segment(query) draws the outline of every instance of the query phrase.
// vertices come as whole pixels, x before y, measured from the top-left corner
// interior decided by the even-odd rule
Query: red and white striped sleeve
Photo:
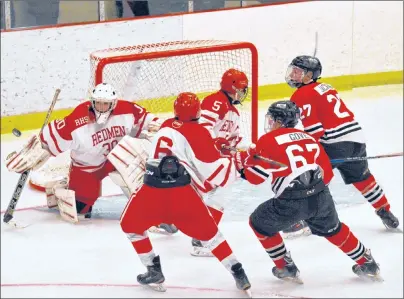
[[[133,107],[132,111],[134,116],[135,121],[134,122],[133,129],[130,135],[134,137],[138,138],[143,130],[148,130],[149,125],[152,121],[156,121],[159,119],[155,115],[149,112],[143,107],[135,103],[132,103]]]
[[[204,99],[201,104],[201,116],[198,122],[207,129],[213,138],[217,137],[215,135],[214,128],[219,121],[223,120],[225,115],[227,111],[227,106],[223,102],[222,98],[217,96],[217,93],[209,96]]]
[[[187,139],[188,143],[185,147],[189,146],[190,148],[184,152],[188,152],[188,156],[191,166],[195,171],[202,184],[197,186],[202,192],[208,192],[217,187],[225,187],[234,182],[239,176],[239,174],[232,159],[228,158],[223,158],[215,146],[212,138],[204,128],[200,126],[200,130],[194,130],[193,134],[187,134]]]
[[[40,139],[44,148],[48,150],[53,156],[57,156],[57,155],[70,149],[72,145],[73,141],[71,133],[73,128],[70,124],[70,115],[63,119],[51,121],[44,129],[41,135],[40,134]]]

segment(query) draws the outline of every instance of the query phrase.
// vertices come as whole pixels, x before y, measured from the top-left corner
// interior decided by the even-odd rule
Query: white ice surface
[[[160,255],[168,289],[166,293],[157,293],[140,287],[136,281],[137,274],[143,273],[144,269],[132,247],[120,228],[118,219],[126,201],[122,196],[107,196],[122,193],[107,178],[103,187],[104,197],[97,201],[95,217],[90,222],[73,225],[61,221],[57,215],[42,208],[32,208],[46,204],[44,194],[28,187],[24,189],[15,216],[17,222],[31,225],[24,229],[13,229],[1,223],[1,297],[53,297],[146,297],[243,297],[242,293],[236,289],[232,277],[215,258],[195,258],[190,255],[190,239],[181,233],[171,236],[152,235],[152,240],[156,253]],[[352,260],[324,239],[313,236],[284,241],[300,271],[305,285],[292,285],[278,280],[271,275],[273,263],[254,236],[247,223],[248,216],[257,205],[271,196],[266,185],[254,187],[242,181],[229,190],[222,190],[220,194],[225,200],[225,215],[220,228],[239,259],[243,264],[252,284],[253,295],[258,298],[281,297],[299,298],[308,297],[403,297],[403,234],[387,232],[372,208],[352,186],[345,186],[337,173],[331,187],[341,220],[346,223],[366,247],[371,248],[374,257],[381,267],[381,274],[385,280],[382,284],[359,280],[351,271]],[[401,92],[387,93],[382,97],[367,99],[359,98],[346,100],[365,132],[368,142],[368,155],[402,152],[403,146],[403,103]],[[369,161],[371,171],[385,191],[396,216],[403,222],[403,161],[400,157],[374,160]],[[20,146],[30,134],[24,132],[21,138],[2,136],[1,151],[1,210],[6,209],[19,175],[7,172],[3,162],[6,155]],[[260,113],[261,117],[265,112],[264,108]]]

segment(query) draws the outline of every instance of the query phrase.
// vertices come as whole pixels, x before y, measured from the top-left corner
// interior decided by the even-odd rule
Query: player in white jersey
[[[241,142],[242,138],[240,135],[240,114],[236,106],[237,104],[241,104],[246,97],[248,92],[248,79],[244,72],[234,69],[228,69],[223,75],[221,81],[221,89],[218,91],[204,98],[201,105],[202,111],[201,118],[199,122],[206,127],[214,138],[224,138],[230,141],[232,146],[236,146]]]
[[[78,222],[78,213],[86,218],[91,218],[92,206],[101,194],[101,181],[115,170],[114,166],[107,160],[107,155],[126,134],[138,138],[143,138],[145,131],[157,131],[161,123],[158,118],[139,105],[128,101],[118,99],[117,94],[112,86],[103,82],[93,89],[90,99],[78,105],[69,115],[62,119],[51,121],[44,129],[42,134],[32,136],[27,144],[21,152],[7,158],[7,166],[10,171],[22,172],[28,169],[37,168],[45,162],[51,155],[56,156],[67,150],[71,151],[71,164],[68,181],[49,182],[47,187],[47,199],[49,208],[58,206],[62,218],[71,222]],[[147,151],[143,154],[147,159]]]
[[[206,128],[207,128],[213,138],[220,139],[229,141],[231,146],[235,147],[241,142],[242,138],[240,134],[240,114],[236,106],[237,104],[241,104],[246,97],[248,92],[248,79],[245,73],[239,70],[233,68],[226,71],[221,78],[220,89],[204,98],[201,107],[202,111],[199,123]],[[223,206],[219,198],[221,196],[215,196],[214,193],[210,193],[205,200],[209,210],[218,225],[223,215]],[[213,256],[207,249],[203,247],[201,241],[194,239],[192,241],[193,251],[190,253],[195,256]],[[222,150],[222,154],[226,154]]]

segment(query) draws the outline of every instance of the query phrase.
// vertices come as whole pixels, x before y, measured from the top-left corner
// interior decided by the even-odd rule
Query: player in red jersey
[[[366,144],[362,130],[354,115],[347,107],[336,90],[329,84],[317,82],[321,75],[322,67],[319,59],[311,56],[298,56],[292,61],[287,70],[285,81],[293,88],[298,88],[290,98],[300,108],[302,123],[305,131],[321,143],[330,159],[357,157],[366,157]],[[356,188],[374,208],[385,226],[389,229],[396,229],[400,223],[390,210],[390,205],[381,186],[376,181],[369,169],[367,160],[361,161],[339,163],[332,166],[340,171],[345,184],[353,184]]]
[[[137,193],[133,194],[122,214],[121,221],[122,230],[126,233],[133,246],[148,271],[137,277],[139,283],[163,290],[162,284],[165,279],[161,268],[159,256],[155,255],[153,248],[147,233],[149,227],[163,223],[172,223],[185,234],[202,241],[233,276],[239,289],[246,290],[250,288],[250,284],[241,265],[233,254],[232,250],[218,228],[201,197],[200,193],[206,193],[217,187],[224,187],[230,184],[237,178],[238,174],[232,159],[221,157],[219,150],[223,143],[214,141],[207,129],[198,123],[201,111],[200,102],[195,94],[186,92],[179,94],[174,104],[175,118],[167,119],[153,138],[150,154],[145,167],[144,183]],[[125,161],[126,150],[120,155],[115,149],[116,154],[114,158],[117,169],[123,169],[122,176],[125,177],[125,169],[130,166],[130,162],[123,163],[123,168],[119,167],[120,161]]]
[[[265,128],[266,134],[260,137],[255,147],[251,147],[247,152],[237,152],[236,157],[236,166],[244,178],[253,184],[260,184],[270,179],[274,197],[259,205],[250,217],[250,225],[260,242],[276,265],[271,271],[277,278],[302,283],[299,277],[299,271],[286,248],[279,232],[299,221],[305,220],[314,234],[325,238],[340,249],[357,263],[351,268],[357,276],[378,277],[379,268],[368,249],[361,243],[344,223],[340,222],[328,185],[333,176],[331,165],[327,156],[321,145],[310,135],[300,130],[293,128],[297,125],[300,115],[299,108],[291,101],[280,101],[274,103],[269,107],[265,120]],[[257,154],[262,157],[282,163],[287,167],[274,167],[266,161],[256,158]]]

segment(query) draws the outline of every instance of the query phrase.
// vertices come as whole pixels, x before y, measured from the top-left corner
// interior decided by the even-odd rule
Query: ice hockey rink
[[[231,276],[215,258],[193,257],[189,254],[191,248],[190,239],[181,233],[170,236],[150,234],[156,253],[161,256],[163,269],[166,279],[167,293],[157,293],[139,286],[135,277],[145,270],[119,225],[119,218],[126,201],[119,189],[106,179],[103,186],[103,197],[96,202],[93,220],[74,225],[61,221],[57,212],[50,212],[45,206],[45,195],[28,187],[24,189],[14,216],[15,221],[29,226],[23,229],[11,228],[1,223],[1,297],[15,298],[20,297],[54,298],[63,297],[117,297],[124,298],[217,297],[240,298],[246,295],[238,291]],[[351,270],[353,263],[346,255],[322,238],[311,236],[284,241],[300,271],[304,284],[297,285],[277,280],[272,274],[273,263],[254,236],[248,225],[248,217],[258,204],[270,198],[272,194],[266,184],[256,187],[242,181],[235,183],[230,189],[218,191],[217,195],[225,198],[225,215],[220,227],[246,271],[252,285],[252,293],[255,298],[370,297],[403,298],[403,233],[387,232],[373,209],[352,186],[345,186],[337,172],[331,186],[340,217],[372,252],[381,269],[384,283],[360,280]],[[357,89],[349,92],[341,92],[342,97],[355,114],[363,129],[368,141],[368,156],[403,151],[403,85],[390,85]],[[403,162],[402,157],[369,160],[370,169],[385,191],[394,212],[403,225]],[[3,215],[19,176],[8,172],[3,161],[8,153],[19,148],[33,132],[23,132],[22,136],[2,135],[1,146],[1,207]],[[269,102],[260,102],[260,128],[262,133],[262,118]]]

